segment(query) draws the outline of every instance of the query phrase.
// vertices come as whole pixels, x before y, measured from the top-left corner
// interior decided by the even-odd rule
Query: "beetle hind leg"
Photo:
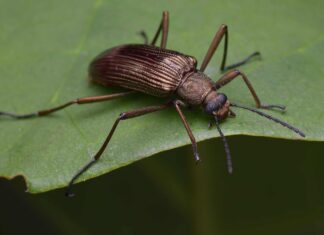
[[[91,161],[90,161],[84,166],[73,176],[68,185],[65,195],[69,197],[73,197],[74,195],[71,191],[72,186],[77,179],[99,160],[109,143],[120,121],[121,121],[133,118],[147,114],[159,111],[172,107],[172,102],[171,104],[170,102],[165,104],[157,106],[151,106],[134,110],[126,112],[121,113],[117,119],[115,121],[106,138],[104,142]]]
[[[144,44],[149,45],[153,45],[154,47],[156,43],[158,38],[162,32],[161,46],[160,44],[160,47],[164,49],[166,48],[166,47],[168,35],[169,23],[169,13],[168,11],[164,11],[162,15],[162,19],[155,35],[151,43],[149,43],[149,40],[146,32],[143,30],[140,31],[139,34],[144,40]]]
[[[128,95],[136,93],[135,91],[130,91],[126,92],[112,94],[99,96],[88,97],[78,98],[70,101],[61,105],[48,109],[38,111],[33,113],[25,114],[18,114],[0,111],[0,116],[5,116],[17,119],[26,119],[30,118],[37,117],[45,116],[63,109],[75,104],[81,105],[82,104],[92,103],[99,102],[107,101],[118,98]]]
[[[168,11],[164,11],[162,15],[162,19],[158,29],[151,43],[150,44],[154,46],[160,34],[162,33],[161,45],[159,46],[164,49],[166,48],[166,47],[168,35],[169,25],[169,13]]]

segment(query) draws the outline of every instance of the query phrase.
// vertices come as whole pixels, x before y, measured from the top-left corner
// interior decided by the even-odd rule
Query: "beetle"
[[[169,11],[164,11],[157,31],[151,43],[148,43],[148,37],[144,31],[140,32],[145,41],[145,44],[130,44],[118,46],[107,50],[98,55],[89,65],[89,76],[92,82],[107,86],[115,86],[127,89],[127,91],[119,93],[99,96],[79,98],[56,107],[29,114],[21,115],[1,111],[0,114],[14,118],[21,119],[43,116],[50,114],[74,104],[82,104],[106,101],[130,95],[138,92],[157,97],[166,98],[167,102],[160,105],[141,108],[121,113],[117,118],[102,145],[91,161],[78,171],[70,181],[66,192],[66,196],[72,196],[71,187],[77,178],[99,160],[111,139],[120,121],[167,109],[174,106],[191,140],[195,161],[199,162],[200,158],[198,153],[196,140],[182,111],[182,107],[202,107],[205,113],[212,118],[223,141],[227,159],[228,172],[232,173],[232,164],[230,151],[224,135],[220,128],[220,121],[236,114],[229,107],[236,107],[251,111],[277,123],[295,132],[302,137],[306,137],[303,132],[289,124],[256,109],[232,103],[228,100],[226,95],[217,91],[222,87],[238,77],[242,78],[254,99],[257,108],[268,109],[276,108],[285,111],[285,105],[266,105],[261,102],[251,83],[245,74],[235,68],[247,63],[255,57],[260,56],[260,52],[256,52],[239,62],[226,67],[226,62],[228,43],[228,27],[223,24],[216,33],[199,69],[197,69],[197,60],[193,57],[166,48],[169,24]],[[213,82],[204,72],[223,38],[224,38],[224,50],[220,68],[221,72],[226,72],[218,81]],[[155,46],[158,38],[162,34],[160,47]]]

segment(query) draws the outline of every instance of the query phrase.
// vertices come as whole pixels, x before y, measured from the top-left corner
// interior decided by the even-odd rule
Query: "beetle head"
[[[227,100],[227,96],[225,94],[221,93],[216,93],[216,91],[212,91],[206,98],[204,104],[204,111],[208,114],[215,116],[220,120],[226,119],[230,111],[229,106],[230,106],[230,102]]]
[[[219,122],[219,121],[228,117],[228,115],[232,113],[232,111],[228,108],[230,107],[230,103],[227,99],[226,95],[222,93],[218,93],[214,90],[212,90],[207,96],[205,99],[204,104],[204,110],[207,114],[212,115],[219,133],[224,143],[224,146],[226,154],[228,171],[231,174],[233,170],[231,156],[228,144],[226,139],[220,127]],[[212,125],[211,123],[208,125]]]

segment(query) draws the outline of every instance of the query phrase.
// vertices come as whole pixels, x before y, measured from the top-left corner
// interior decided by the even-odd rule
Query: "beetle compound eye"
[[[205,109],[204,109],[207,114],[213,114],[213,112],[218,110],[220,108],[220,104],[219,103],[218,104],[216,100],[212,100],[208,102],[207,103],[205,107]]]
[[[225,94],[221,93],[220,92],[217,96],[212,99],[208,101],[205,107],[205,112],[209,114],[213,114],[213,112],[216,112],[224,106],[227,100],[227,96]]]
[[[222,107],[226,102],[227,100],[227,96],[225,94],[221,93],[219,93],[217,97],[218,102],[221,104]]]

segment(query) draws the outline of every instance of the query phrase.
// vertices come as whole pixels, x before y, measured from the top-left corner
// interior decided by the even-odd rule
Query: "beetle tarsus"
[[[149,44],[149,41],[147,33],[143,30],[142,30],[137,33],[143,38],[144,42],[144,44],[147,44],[145,45]]]
[[[74,192],[73,194],[72,191],[72,187],[75,181],[86,171],[97,161],[95,158],[93,159],[87,164],[76,173],[70,181],[68,185],[68,187],[65,193],[65,196],[70,197],[70,198],[75,196]]]
[[[248,63],[254,59],[258,59],[257,58],[261,59],[261,53],[259,52],[255,52],[253,53],[241,61],[238,62],[224,67],[225,68],[221,68],[221,71],[224,72],[225,72],[232,69],[236,68]]]
[[[65,192],[65,196],[71,198],[72,198],[76,195],[73,193],[69,192]]]
[[[195,160],[196,164],[199,164],[202,160],[199,155],[197,151],[194,155],[195,155],[194,158],[195,156]]]
[[[211,120],[208,124],[208,129],[212,129],[213,124]]]
[[[286,106],[282,105],[261,105],[260,108],[265,109],[278,109],[282,111],[285,111],[286,110]]]
[[[14,114],[15,113],[1,112],[0,110],[0,115],[6,116],[17,119],[25,119],[39,116],[38,113],[34,113],[22,115]]]
[[[137,93],[134,91],[125,91],[127,92],[116,93],[107,95],[97,96],[78,98],[70,101],[59,106],[54,107],[50,109],[42,110],[33,113],[27,114],[22,114],[22,115],[6,112],[4,112],[0,111],[0,115],[6,116],[17,119],[26,119],[30,118],[37,117],[45,116],[58,111],[75,104],[82,104],[98,102],[106,101],[122,97],[127,95]]]
[[[233,173],[233,167],[228,165],[227,170],[228,168],[228,173],[231,174]]]

